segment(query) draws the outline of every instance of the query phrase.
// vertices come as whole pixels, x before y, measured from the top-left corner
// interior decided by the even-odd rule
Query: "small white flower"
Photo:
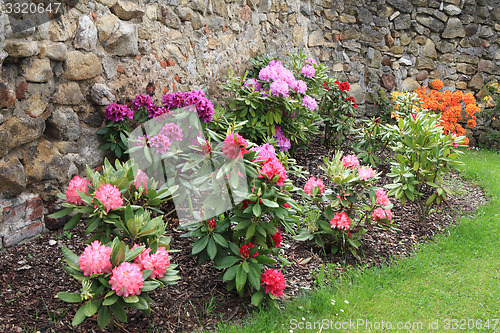
[[[342,309],[339,310],[342,312],[344,312],[344,310]]]
[[[350,303],[346,300],[343,301],[347,304],[348,304]]]
[[[336,302],[333,298],[331,301],[331,305],[335,305]]]
[[[305,319],[306,318],[302,317],[302,320],[305,321]]]

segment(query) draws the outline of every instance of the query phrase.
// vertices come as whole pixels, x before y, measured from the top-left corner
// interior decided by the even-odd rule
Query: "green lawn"
[[[392,324],[392,332],[403,332],[414,331],[429,332],[457,331],[468,332],[475,331],[500,332],[500,237],[500,155],[486,151],[468,151],[463,159],[465,166],[459,168],[466,177],[478,180],[490,197],[488,203],[480,208],[474,217],[460,219],[458,226],[453,228],[444,236],[437,237],[435,241],[422,246],[410,259],[400,259],[391,266],[348,273],[339,279],[331,279],[330,286],[319,289],[304,296],[285,303],[283,310],[267,310],[257,311],[240,326],[219,325],[220,332],[287,332],[380,331]],[[457,328],[460,330],[447,330],[447,328]],[[303,329],[309,324],[311,329]]]

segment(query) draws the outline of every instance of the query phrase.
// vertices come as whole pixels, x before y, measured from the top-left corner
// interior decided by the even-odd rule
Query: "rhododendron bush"
[[[241,295],[247,292],[252,293],[252,304],[257,305],[267,296],[267,300],[273,303],[283,292],[285,282],[282,273],[271,267],[277,264],[273,257],[279,256],[282,238],[278,225],[284,226],[285,230],[290,230],[290,223],[297,223],[297,218],[291,205],[295,205],[287,192],[293,187],[288,179],[287,172],[277,157],[274,146],[267,144],[256,146],[237,133],[238,127],[227,132],[226,137],[213,137],[213,154],[217,153],[217,146],[222,146],[222,154],[231,159],[244,161],[248,191],[241,202],[235,202],[233,209],[215,218],[210,218],[186,227],[189,231],[182,237],[195,237],[191,253],[197,257],[198,264],[209,260],[213,261],[216,268],[224,269],[223,281],[228,283],[228,290],[235,289]],[[221,176],[230,178],[234,176],[238,177],[238,171],[228,168]],[[205,215],[204,209],[200,214]]]
[[[423,111],[417,95],[409,93],[398,97],[396,103],[398,107],[396,112],[398,120],[397,124],[386,126],[394,140],[391,147],[396,154],[395,161],[391,163],[391,172],[386,176],[394,178],[393,183],[386,186],[395,197],[405,204],[407,200],[416,201],[420,223],[424,223],[433,206],[446,202],[448,195],[452,193],[445,185],[443,175],[450,171],[450,167],[461,163],[458,159],[461,153],[459,147],[465,147],[467,138],[453,134],[445,134],[441,125],[440,115]]]
[[[316,220],[298,231],[296,239],[304,241],[312,241],[321,246],[330,246],[332,254],[347,248],[357,257],[356,249],[360,246],[360,237],[367,231],[366,226],[373,224],[383,227],[392,227],[393,220],[391,211],[392,205],[384,189],[375,189],[375,183],[379,176],[371,167],[362,166],[355,155],[342,156],[342,152],[337,152],[332,159],[324,158],[324,164],[322,168],[330,180],[334,184],[332,188],[327,188],[321,178],[311,177],[306,183],[303,190],[298,191],[305,200],[318,208],[321,213]]]
[[[153,301],[147,294],[159,287],[175,284],[179,278],[175,269],[177,265],[171,264],[168,251],[165,247],[158,247],[155,251],[143,245],[140,246],[136,244],[130,248],[116,236],[113,242],[105,245],[96,240],[86,247],[83,253],[78,256],[66,247],[62,248],[67,265],[63,269],[73,277],[82,282],[81,293],[58,292],[57,297],[64,301],[72,303],[83,303],[76,313],[72,321],[72,325],[76,326],[83,322],[85,318],[93,316],[97,313],[97,322],[101,330],[114,323],[111,318],[115,317],[122,322],[127,322],[126,307],[138,309],[148,314],[151,310],[149,303]]]
[[[307,142],[310,136],[318,132],[317,124],[321,119],[318,112],[320,100],[326,91],[320,84],[327,79],[326,67],[319,64],[313,59],[302,54],[291,55],[287,64],[270,57],[256,58],[253,62],[254,70],[246,73],[243,77],[233,77],[230,72],[229,82],[223,88],[235,94],[229,105],[230,111],[224,116],[236,122],[245,122],[239,132],[248,139],[256,143],[264,143],[273,138],[280,151],[288,151],[292,144],[301,144]]]

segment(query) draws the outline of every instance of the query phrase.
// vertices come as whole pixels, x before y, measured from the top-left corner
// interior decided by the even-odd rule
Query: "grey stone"
[[[36,83],[47,82],[52,76],[52,70],[49,58],[43,58],[41,59],[34,59],[28,62],[25,68],[26,72],[24,76],[27,82],[32,82],[38,82]]]
[[[27,101],[27,105],[25,109],[25,113],[34,118],[42,116],[44,112],[45,112],[48,105],[48,98],[44,96],[43,98],[40,93],[36,93],[38,94],[31,95]]]
[[[462,62],[469,63],[475,65],[477,65],[480,59],[478,58],[480,57],[464,54],[460,54],[456,59],[457,62]]]
[[[398,10],[405,13],[411,13],[414,9],[413,5],[406,0],[387,0],[387,2]]]
[[[44,138],[40,138],[40,139],[25,145],[22,150],[24,168],[27,176],[28,184],[38,183],[43,180],[55,180],[60,184],[65,184],[67,181],[67,172],[71,162],[63,157],[52,143]]]
[[[416,63],[416,68],[420,70],[425,69],[429,70],[433,70],[434,68],[434,62],[431,58],[423,57],[418,57]]]
[[[418,81],[422,81],[428,78],[429,74],[430,73],[426,70],[423,70],[421,71],[417,74],[415,79]]]
[[[135,56],[139,54],[138,47],[138,37],[136,28],[135,24],[124,21],[118,21],[116,26],[109,38],[102,42],[107,52],[113,55],[122,56]]]
[[[179,18],[174,12],[173,9],[168,6],[164,7],[165,6],[159,6],[159,13],[160,21],[168,27],[175,29],[179,29],[181,25],[181,22]]]
[[[425,57],[431,58],[433,59],[437,59],[437,54],[436,50],[435,45],[430,39],[428,39],[423,49],[422,55]]]
[[[394,21],[394,28],[397,30],[405,30],[410,29],[411,25],[411,18],[409,14],[405,14],[398,16]]]
[[[22,193],[26,187],[27,181],[26,175],[24,171],[24,167],[16,156],[6,156],[0,160],[0,193],[10,194],[8,195],[14,196],[18,195]]]
[[[491,27],[486,25],[483,25],[480,30],[479,35],[480,37],[484,38],[488,38],[494,35],[494,33]]]
[[[40,51],[40,48],[37,42],[33,41],[27,41],[21,40],[9,39],[5,41],[5,45],[4,47],[9,56],[14,58],[23,57],[28,57],[38,55]]]
[[[357,21],[363,24],[367,24],[367,25],[373,22],[373,16],[371,12],[369,10],[362,7],[358,8]]]
[[[227,6],[224,0],[211,0],[210,5],[211,3],[211,8],[213,13],[222,17],[225,18],[228,16]]]
[[[390,91],[394,89],[396,81],[395,82],[395,77],[391,74],[383,74],[381,78],[384,88]]]
[[[442,34],[443,39],[444,38],[449,38],[464,37],[465,35],[465,31],[463,26],[459,18],[452,17],[450,17]]]
[[[401,57],[398,61],[400,64],[404,64],[406,66],[412,66],[413,64],[413,62],[409,59],[405,57]]]
[[[468,88],[474,90],[481,90],[484,85],[484,81],[482,76],[480,73],[476,73],[468,83]]]
[[[67,58],[67,48],[65,44],[63,43],[51,43],[47,45],[46,44],[45,50],[46,48],[46,55],[49,59],[57,61],[65,61]]]
[[[375,68],[379,68],[381,63],[381,59],[382,55],[381,52],[370,47],[367,52],[366,56],[367,60],[367,65],[370,67]]]
[[[84,15],[78,19],[78,27],[76,31],[76,35],[73,41],[73,46],[77,49],[83,49],[87,51],[94,51],[96,47],[97,43],[97,30],[92,21],[88,16]]]
[[[317,46],[321,46],[323,45],[325,41],[323,32],[319,29],[314,31],[309,35],[308,42],[308,46],[311,47]]]
[[[59,18],[49,21],[49,36],[52,41],[62,42],[66,41],[74,36],[74,32],[76,28],[76,24],[72,24],[67,17],[69,15],[60,15]]]
[[[444,10],[447,14],[452,16],[456,16],[460,14],[462,10],[458,7],[452,4],[449,4],[443,7]]]
[[[424,15],[420,15],[420,14],[416,16],[416,21],[420,23],[421,25],[430,29],[431,31],[438,32],[442,31],[444,27],[444,23],[432,16]]]
[[[493,61],[481,59],[478,64],[478,68],[477,66],[478,71],[485,72],[491,74],[498,74],[499,68]]]
[[[110,8],[111,12],[123,20],[129,20],[142,17],[146,11],[141,7],[136,3],[131,1],[119,0]]]
[[[79,51],[69,52],[66,62],[66,67],[65,78],[76,81],[89,79],[99,75],[103,72],[102,66],[98,57],[93,53],[84,54]]]
[[[74,82],[70,82],[66,84],[61,84],[56,87],[56,91],[52,94],[51,102],[55,104],[70,105],[79,105],[84,101],[84,97],[81,91],[78,83]]]
[[[456,69],[458,73],[468,74],[472,74],[476,73],[476,69],[472,65],[465,63],[457,63],[456,65]]]
[[[115,102],[116,101],[116,97],[112,93],[110,89],[107,85],[99,83],[97,83],[92,87],[90,96],[93,102],[98,105],[105,106]]]
[[[437,18],[443,22],[446,22],[448,20],[448,16],[444,13],[436,9],[435,8],[432,15]]]
[[[99,139],[96,133],[98,129],[90,129],[82,128],[81,136],[77,142],[78,154],[74,154],[72,157],[73,161],[80,170],[84,170],[85,166],[89,164],[89,167],[94,168],[102,164],[105,154],[102,150],[99,150],[99,146],[103,143]]]
[[[70,141],[76,141],[80,136],[82,128],[78,117],[71,107],[57,107],[52,113],[50,117],[48,118],[47,123],[46,133],[51,137],[57,140]]]
[[[355,83],[350,86],[350,90],[348,91],[348,95],[354,97],[357,104],[364,104],[365,102],[365,95],[364,91],[362,87],[359,83]]]
[[[411,77],[409,77],[404,80],[403,81],[401,85],[401,90],[404,91],[414,91],[420,86],[418,82],[413,78]]]
[[[436,45],[437,50],[442,53],[450,53],[455,51],[455,47],[453,43],[446,41],[439,41]]]

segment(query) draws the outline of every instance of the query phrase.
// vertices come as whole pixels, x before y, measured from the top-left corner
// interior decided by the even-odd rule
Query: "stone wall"
[[[62,17],[21,33],[14,33],[5,14],[0,17],[0,209],[0,247],[10,245],[40,232],[50,220],[33,213],[31,207],[49,207],[56,192],[63,189],[72,176],[82,172],[86,163],[95,168],[102,163],[104,155],[96,148],[100,145],[96,132],[103,123],[103,109],[111,102],[125,103],[138,93],[153,92],[157,102],[165,91],[203,89],[213,101],[221,100],[220,84],[225,82],[229,68],[242,73],[252,57],[269,53],[280,56],[299,50],[309,53],[331,68],[331,75],[351,83],[351,92],[365,115],[375,115],[378,111],[373,96],[383,87],[388,90],[411,90],[435,78],[443,79],[446,88],[479,91],[484,83],[499,77],[500,53],[500,10],[498,0],[335,0],[206,0],[141,0],[133,2],[121,0],[80,0]],[[481,134],[489,124],[479,119],[477,135]]]

